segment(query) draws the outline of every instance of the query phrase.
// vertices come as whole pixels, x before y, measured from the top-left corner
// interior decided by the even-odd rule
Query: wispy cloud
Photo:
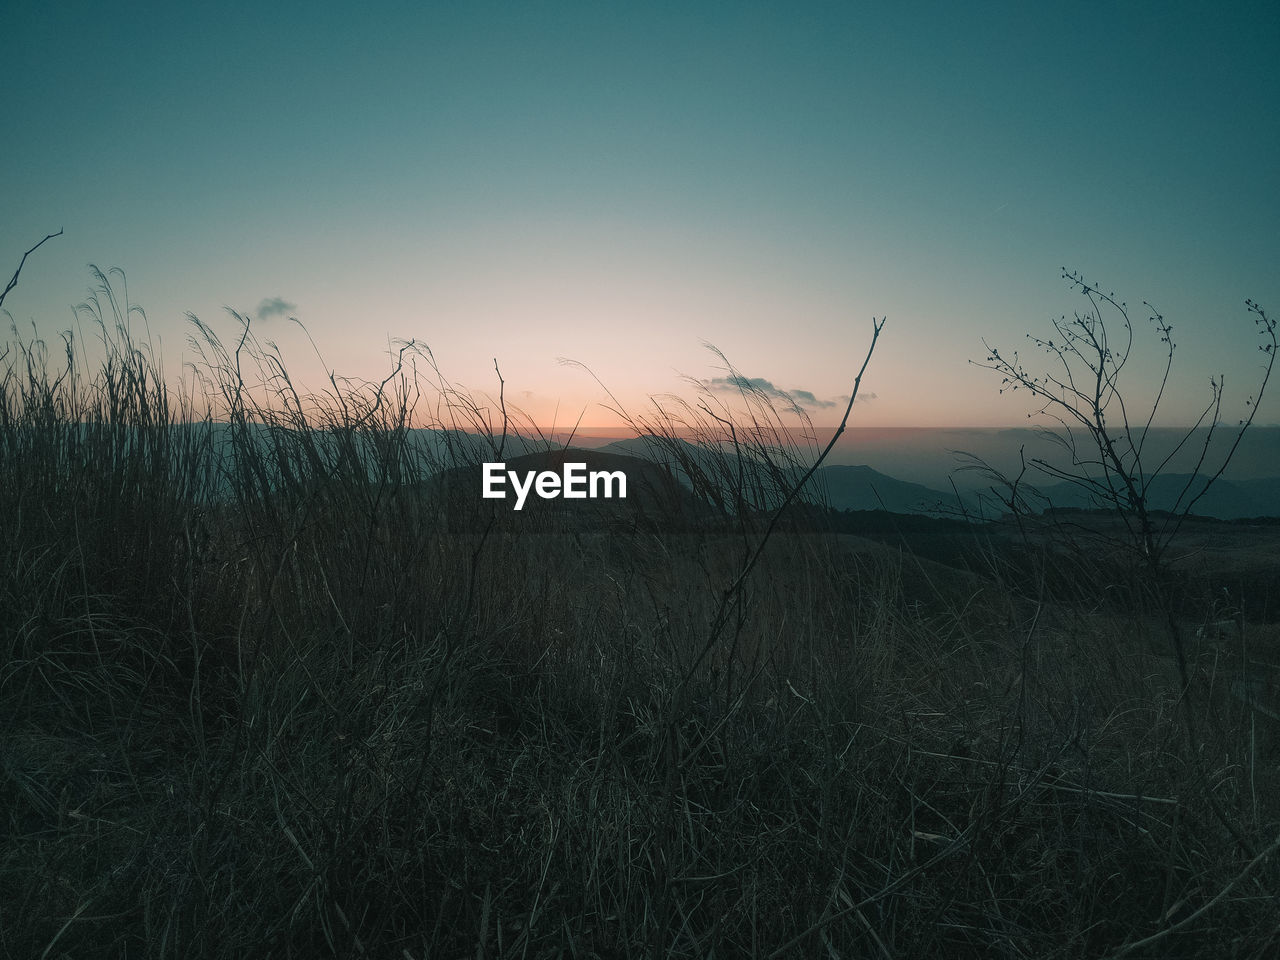
[[[836,406],[837,401],[818,399],[813,392],[801,389],[782,390],[765,378],[732,375],[703,381],[704,386],[711,390],[725,392],[757,391],[769,397],[779,399],[798,407],[817,409],[824,409]]]
[[[278,297],[270,297],[262,300],[257,309],[256,314],[259,320],[266,320],[275,316],[286,316],[296,313],[297,305]]]
[[[830,401],[819,401],[812,392],[805,390],[794,389],[788,392],[793,400],[802,406],[825,407],[829,407],[835,404]]]

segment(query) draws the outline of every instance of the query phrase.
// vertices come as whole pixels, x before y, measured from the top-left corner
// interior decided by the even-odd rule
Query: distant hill
[[[895,479],[866,466],[823,466],[814,477],[825,494],[827,503],[836,510],[887,511],[892,513],[937,515],[954,513],[957,508],[955,495],[939,491],[923,485]]]
[[[1280,515],[1280,478],[1264,478],[1233,483],[1224,479],[1217,480],[1192,508],[1192,514],[1226,520]],[[1203,490],[1208,478],[1201,475],[1171,474],[1158,477],[1148,487],[1148,507],[1153,510],[1174,511],[1181,495],[1181,508],[1185,509],[1190,500]],[[1098,506],[1083,489],[1071,483],[1057,483],[1039,488],[1053,507],[1089,508]],[[1182,496],[1185,489],[1190,491],[1190,496]]]
[[[809,492],[836,510],[883,511],[903,514],[950,515],[957,510],[956,496],[921,484],[896,479],[864,465],[824,465],[814,474]],[[681,461],[698,465],[711,477],[734,477],[738,470],[732,457],[681,441],[659,441],[653,438],[636,438],[610,444],[604,448],[648,458],[657,458],[676,467],[677,476],[684,476],[679,468]],[[794,483],[803,478],[805,467],[788,467],[780,477]],[[770,499],[774,507],[780,503],[786,491],[777,488]]]
[[[959,504],[955,494],[921,484],[900,480],[864,465],[824,465],[811,482],[829,506],[837,510],[876,511],[933,516],[952,516],[961,505],[973,515],[979,514],[978,502],[982,499],[987,517],[999,516],[1003,509],[997,501],[974,490],[964,490]],[[1220,477],[1194,505],[1194,514],[1226,520],[1280,516],[1280,477],[1265,477],[1234,482]],[[732,475],[732,459],[681,441],[659,445],[652,439],[638,438],[609,444],[609,449],[625,451],[641,456],[660,456],[669,462],[683,459],[699,465],[711,476],[726,470]],[[1150,507],[1155,510],[1173,511],[1183,490],[1189,488],[1193,497],[1203,490],[1208,477],[1188,474],[1168,474],[1157,478],[1149,487]],[[1097,507],[1077,485],[1060,482],[1036,487],[1045,498],[1043,506],[1085,508]],[[794,468],[789,475],[798,482],[804,470]]]
[[[1268,517],[1280,517],[1280,477],[1270,477],[1243,481],[1236,484],[1248,498],[1248,504],[1253,507],[1258,508],[1257,512],[1250,511],[1245,516]]]
[[[599,452],[616,454],[640,459],[665,466],[684,483],[689,481],[686,465],[702,471],[709,476],[715,476],[727,467],[732,459],[720,452],[682,440],[641,436],[624,440],[614,441],[599,448]]]

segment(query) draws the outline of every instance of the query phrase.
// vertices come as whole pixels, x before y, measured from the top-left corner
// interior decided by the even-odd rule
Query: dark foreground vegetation
[[[971,534],[968,552],[949,546],[933,559],[844,530],[817,532],[810,503],[777,528],[751,567],[770,515],[758,510],[806,454],[787,447],[764,398],[746,395],[747,418],[732,424],[682,407],[636,424],[647,437],[717,437],[733,457],[684,464],[685,485],[711,512],[664,528],[651,497],[645,517],[566,525],[555,511],[509,523],[510,507],[446,495],[432,477],[499,454],[519,429],[513,412],[457,394],[411,346],[383,384],[332,383],[326,395],[299,397],[278,354],[243,328],[229,345],[197,325],[198,390],[176,398],[105,288],[95,308],[106,350],[88,365],[77,341],[62,355],[16,335],[4,353],[0,448],[0,952],[13,957],[1270,957],[1280,948],[1274,629],[1247,618],[1228,589],[1168,616],[1102,551],[1064,539]],[[482,435],[480,448],[411,446],[409,424]]]

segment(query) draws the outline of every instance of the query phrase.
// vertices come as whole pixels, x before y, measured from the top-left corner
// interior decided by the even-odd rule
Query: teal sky
[[[122,267],[173,368],[184,358],[187,310],[229,332],[226,305],[250,314],[277,297],[307,326],[331,368],[369,378],[382,373],[391,336],[428,343],[449,378],[478,391],[495,389],[495,356],[513,398],[542,422],[608,423],[595,382],[556,358],[582,360],[630,407],[681,387],[680,375],[723,377],[700,341],[713,341],[745,375],[814,394],[814,420],[833,423],[868,342],[873,314],[889,320],[854,419],[864,426],[976,426],[1025,423],[1025,404],[996,390],[998,378],[967,363],[985,357],[981,339],[1012,348],[1082,302],[1059,278],[1071,266],[1129,301],[1143,331],[1147,298],[1173,323],[1179,349],[1168,423],[1193,419],[1211,374],[1227,374],[1227,418],[1234,419],[1262,361],[1246,296],[1280,314],[1280,8],[1273,3],[1206,5],[881,4],[324,4],[90,5],[10,2],[0,30],[0,86],[5,90],[0,163],[0,265],[6,279],[27,246],[60,227],[67,231],[30,259],[5,308],[50,335],[67,326],[90,284],[88,264]],[[302,377],[317,376],[309,345],[281,314],[260,320]],[[1280,423],[1280,383],[1262,406],[1262,423]]]

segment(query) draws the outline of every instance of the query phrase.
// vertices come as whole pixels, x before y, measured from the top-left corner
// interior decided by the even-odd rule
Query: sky
[[[1084,305],[1061,277],[1067,266],[1129,303],[1139,340],[1128,388],[1136,400],[1152,395],[1160,345],[1146,320],[1145,298],[1172,323],[1178,350],[1162,423],[1191,423],[1207,398],[1210,375],[1226,374],[1224,418],[1234,422],[1262,370],[1248,297],[1280,317],[1280,9],[1273,2],[1218,5],[595,3],[87,5],[10,0],[0,29],[0,88],[7,90],[0,133],[0,268],[7,278],[27,248],[51,231],[65,231],[30,257],[5,306],[21,329],[57,336],[94,283],[88,265],[121,268],[171,371],[190,358],[188,312],[230,337],[235,309],[280,346],[295,378],[318,389],[325,373],[380,380],[397,338],[427,344],[449,381],[477,394],[497,392],[496,359],[509,400],[546,427],[614,424],[601,383],[630,411],[643,412],[649,396],[689,392],[689,377],[722,398],[727,375],[710,342],[748,379],[789,393],[819,426],[838,423],[877,317],[888,317],[850,422],[865,427],[974,427],[1025,424],[1029,404],[981,367],[986,342],[1040,365],[1025,338]],[[1280,424],[1280,383],[1261,404],[1258,423]]]

